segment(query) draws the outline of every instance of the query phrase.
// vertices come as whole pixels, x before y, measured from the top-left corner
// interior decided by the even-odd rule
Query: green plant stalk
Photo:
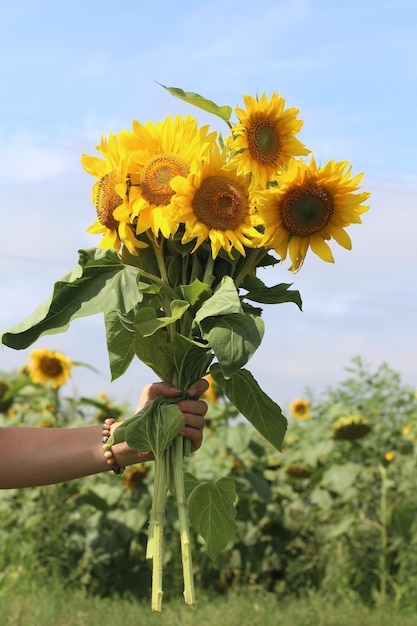
[[[152,588],[151,607],[153,611],[161,612],[162,608],[163,586],[162,588],[163,574],[164,527],[165,521],[165,510],[167,495],[167,489],[165,467],[165,452],[161,457],[155,459],[154,491],[150,518],[148,543],[146,554],[147,559],[152,558]]]
[[[184,588],[184,600],[187,605],[195,605],[195,596],[191,549],[189,518],[184,485],[184,469],[183,462],[184,452],[183,437],[179,434],[175,439],[171,447],[171,465],[173,474],[179,522]]]
[[[234,280],[237,289],[241,284],[244,279],[251,271],[257,267],[257,265],[265,255],[266,250],[264,247],[259,249],[254,249],[249,252],[248,253],[244,263]]]
[[[380,573],[380,603],[385,605],[387,592],[387,547],[388,543],[387,528],[387,487],[386,483],[387,473],[384,467],[380,466],[381,484],[380,511],[381,542]]]

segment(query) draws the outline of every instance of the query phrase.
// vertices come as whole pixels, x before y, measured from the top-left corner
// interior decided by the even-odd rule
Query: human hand
[[[208,388],[208,382],[204,379],[200,379],[193,384],[188,391],[189,397],[194,399],[182,399],[178,401],[178,405],[184,416],[185,424],[181,432],[183,436],[189,438],[191,442],[191,451],[195,451],[199,449],[202,443],[203,437],[203,431],[205,424],[204,418],[208,408],[206,402],[198,399]],[[167,398],[174,398],[182,395],[181,390],[166,382],[159,382],[146,385],[142,391],[136,412],[138,412],[145,407],[148,403],[157,398],[163,396]],[[121,467],[141,462],[144,462],[155,459],[151,452],[138,452],[133,450],[124,442],[112,446],[113,455],[116,461]],[[111,427],[111,433],[123,422],[115,422]]]
[[[179,407],[183,413],[185,421],[185,425],[181,432],[183,436],[188,437],[191,441],[191,450],[195,451],[201,446],[203,437],[203,431],[205,424],[204,418],[208,408],[206,402],[198,399],[183,399],[178,402]],[[148,403],[157,398],[163,396],[167,398],[174,398],[181,395],[181,390],[166,382],[150,383],[145,386],[141,394],[136,412],[144,408]],[[198,398],[208,389],[208,382],[204,379],[200,379],[191,385],[188,391],[189,398]]]

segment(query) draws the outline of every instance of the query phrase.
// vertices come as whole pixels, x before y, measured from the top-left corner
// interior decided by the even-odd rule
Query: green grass
[[[208,598],[200,593],[197,607],[186,607],[180,599],[164,603],[161,614],[152,613],[148,604],[118,598],[106,599],[92,597],[80,592],[68,591],[58,587],[25,587],[7,591],[4,587],[0,594],[0,612],[2,626],[150,626],[158,625],[169,626],[212,626],[219,623],[223,626],[416,626],[416,613],[400,613],[391,606],[371,610],[359,605],[350,604],[334,606],[316,596],[310,599],[279,602],[274,595],[250,591]]]

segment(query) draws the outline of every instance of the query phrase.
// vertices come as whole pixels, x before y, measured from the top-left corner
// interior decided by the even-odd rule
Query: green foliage
[[[417,404],[414,390],[403,385],[399,376],[384,363],[373,372],[360,358],[353,360],[346,380],[317,398],[308,390],[311,418],[303,420],[291,419],[282,453],[268,439],[240,418],[236,422],[236,410],[223,394],[222,385],[230,396],[244,397],[245,378],[221,379],[216,389],[221,398],[210,404],[203,447],[185,460],[195,581],[207,591],[222,591],[247,584],[273,591],[278,597],[307,596],[315,591],[333,603],[348,599],[373,606],[393,601],[399,606],[417,607],[417,534],[416,521],[417,497],[414,486],[417,461]],[[4,586],[22,577],[25,570],[38,572],[39,580],[65,580],[66,585],[105,595],[129,592],[138,597],[149,597],[151,573],[145,557],[149,515],[154,487],[154,462],[130,468],[125,477],[105,474],[50,487],[0,492],[0,569]],[[65,398],[53,406],[54,395],[29,382],[23,375],[2,377],[15,392],[12,405],[0,418],[2,425],[37,424],[50,415],[60,426],[89,423],[109,404],[105,400]],[[164,563],[165,597],[178,596],[182,583],[179,560],[178,519],[167,507]],[[333,436],[334,424],[350,415],[366,417],[371,429],[363,438],[342,441]],[[215,488],[215,501],[224,503],[206,511]],[[270,412],[259,403],[259,415]],[[242,405],[253,405],[248,395]],[[216,380],[220,371],[217,365],[213,370]]]
[[[189,474],[184,477],[191,523],[196,531],[206,540],[206,548],[208,556],[212,559],[216,559],[232,538],[236,531],[234,502],[236,498],[236,492],[233,480],[228,477],[221,478],[214,483],[200,482],[193,476]]]
[[[219,117],[228,123],[232,113],[232,109],[229,105],[220,106],[198,94],[193,92],[186,92],[180,88],[172,87],[167,87],[159,83],[158,83],[173,96],[204,110]]]

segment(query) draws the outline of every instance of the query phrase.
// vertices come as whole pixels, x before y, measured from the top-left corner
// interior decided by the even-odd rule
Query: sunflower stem
[[[189,518],[185,494],[184,479],[184,468],[183,457],[184,453],[183,440],[182,436],[178,435],[175,439],[171,449],[172,454],[171,459],[179,521],[182,561],[184,588],[184,600],[187,605],[195,605],[195,595],[192,563]]]
[[[171,309],[170,305],[173,298],[178,298],[175,290],[171,287],[166,269],[165,261],[163,251],[163,239],[160,246],[153,239],[152,244],[155,256],[162,281],[162,284],[170,289],[170,295],[168,298],[166,294],[162,292],[159,299],[163,310],[166,316],[171,313]],[[172,341],[174,331],[170,324],[167,329],[169,340]]]
[[[166,472],[166,466],[165,452],[161,457],[155,459],[155,468],[154,489],[150,519],[148,541],[146,557],[152,559],[152,588],[151,607],[153,611],[161,612],[162,607],[163,587],[162,589],[163,571],[164,531],[166,499],[167,497]]]
[[[207,261],[203,278],[203,283],[204,283],[211,287],[213,280],[214,275],[213,277],[214,260],[211,254],[208,257]]]
[[[265,256],[266,252],[265,248],[251,250],[248,254],[243,265],[234,280],[237,289],[239,288],[242,282],[247,275],[255,268],[256,268],[260,260]]]
[[[152,244],[154,252],[161,278],[165,285],[170,285],[166,269],[165,261],[163,253],[163,241],[162,239],[160,247],[153,239]]]
[[[176,296],[176,293],[174,289],[163,280],[155,275],[145,271],[143,269],[139,268],[139,272],[141,276],[143,276],[149,280],[150,282],[154,282],[159,284],[163,286],[164,288],[168,289],[170,293],[174,296]]]

